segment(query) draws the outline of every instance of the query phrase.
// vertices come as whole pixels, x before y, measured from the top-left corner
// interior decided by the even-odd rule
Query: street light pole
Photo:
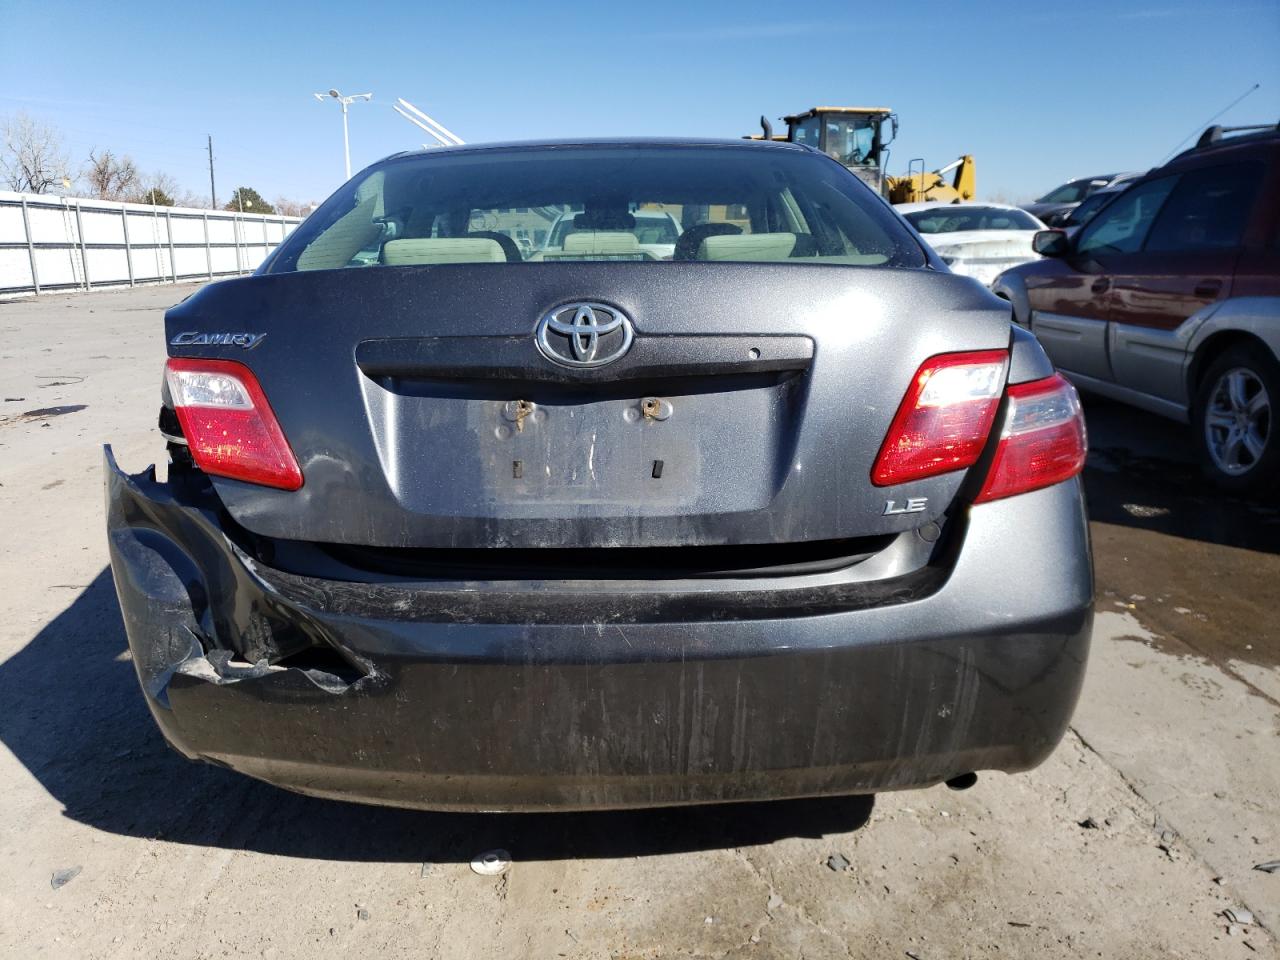
[[[341,95],[337,89],[330,89],[327,94],[316,93],[312,95],[321,102],[331,98],[337,101],[341,107],[343,124],[345,177],[349,180],[351,176],[351,170],[348,123],[348,109],[350,104],[359,100],[368,101],[372,99],[372,94],[368,93],[346,96]]]
[[[350,150],[349,141],[348,112],[348,102],[343,98],[341,104],[343,127],[344,147],[345,176],[348,181],[351,176]]]

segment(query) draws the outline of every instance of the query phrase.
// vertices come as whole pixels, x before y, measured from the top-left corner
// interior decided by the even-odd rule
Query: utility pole
[[[210,134],[208,137],[208,150],[211,192],[211,208],[217,210],[216,195],[216,190],[214,178],[214,171],[212,145],[212,138]]]

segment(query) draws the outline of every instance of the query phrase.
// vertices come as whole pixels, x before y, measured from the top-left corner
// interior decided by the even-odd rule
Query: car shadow
[[[1167,535],[1280,555],[1280,504],[1223,492],[1204,475],[1196,459],[1188,426],[1093,395],[1082,397],[1089,433],[1089,456],[1083,478],[1091,521],[1149,530]]]
[[[299,796],[210,765],[189,762],[168,748],[149,715],[131,663],[109,569],[105,569],[23,649],[0,665],[0,739],[74,820],[114,834],[296,857],[349,861],[469,862],[478,852],[501,847],[521,861],[633,857],[763,844],[790,837],[814,837],[857,830],[869,820],[875,798],[855,797],[611,812],[536,814],[460,814],[396,810]]]

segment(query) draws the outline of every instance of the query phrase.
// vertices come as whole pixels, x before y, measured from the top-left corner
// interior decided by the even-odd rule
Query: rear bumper
[[[121,473],[107,451],[106,486],[111,563],[135,665],[154,717],[177,750],[300,792],[384,804],[445,809],[523,810],[626,807],[857,793],[928,785],[971,770],[1025,770],[1044,760],[1064,734],[1082,682],[1092,618],[1092,579],[1084,507],[1077,481],[974,508],[948,566],[898,578],[888,598],[824,582],[798,590],[794,579],[757,582],[741,593],[697,583],[620,599],[616,584],[437,585],[389,581],[370,585],[299,576],[253,560],[230,542],[209,506],[179,485]],[[350,668],[237,666],[226,652],[282,636],[342,653]],[[681,590],[691,602],[672,605]]]

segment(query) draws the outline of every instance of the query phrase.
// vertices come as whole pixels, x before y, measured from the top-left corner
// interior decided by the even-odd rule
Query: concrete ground
[[[936,789],[845,800],[631,813],[499,816],[412,813],[311,800],[181,759],[162,744],[137,690],[105,558],[100,444],[110,440],[128,470],[164,457],[154,427],[163,354],[159,313],[192,289],[166,287],[0,303],[0,784],[0,957],[305,957],[320,956],[652,958],[1275,957],[1280,926],[1280,876],[1253,869],[1280,856],[1280,517],[1275,509],[1222,496],[1198,478],[1182,428],[1125,408],[1087,401],[1093,450],[1086,475],[1096,552],[1099,614],[1088,680],[1072,732],[1049,761],[1029,775],[986,775],[965,794]],[[511,850],[515,865],[497,879],[476,876],[467,861],[493,846]],[[1223,912],[1249,910],[1255,922],[1231,925]]]

